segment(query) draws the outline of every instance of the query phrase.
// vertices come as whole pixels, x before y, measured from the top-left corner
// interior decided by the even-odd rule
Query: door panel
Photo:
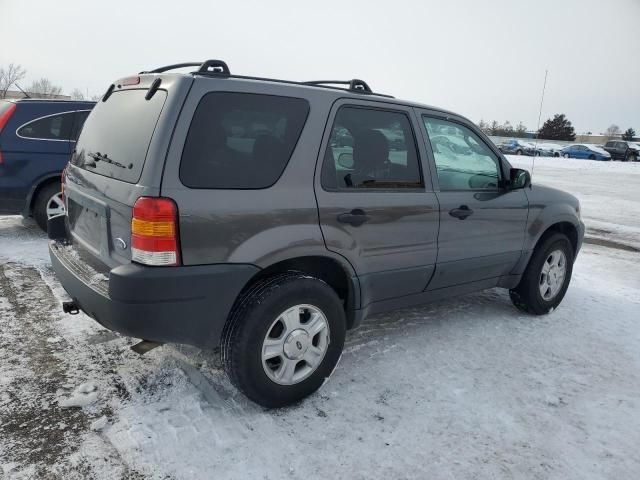
[[[422,167],[420,158],[424,158],[425,146],[418,146],[415,137],[415,117],[411,109],[371,102],[342,100],[334,105],[324,137],[319,165],[320,175],[316,174],[316,195],[318,203],[320,223],[327,248],[343,256],[353,265],[361,284],[362,306],[378,301],[423,291],[430,279],[436,262],[439,213],[437,198],[432,190],[428,170]]]
[[[494,278],[508,274],[521,256],[528,213],[528,201],[524,190],[509,190],[502,187],[508,166],[502,163],[502,158],[477,129],[464,119],[446,118],[435,112],[422,111],[422,132],[429,147],[428,151],[439,189],[437,195],[440,206],[440,227],[438,239],[438,259],[434,276],[428,287],[430,290]]]

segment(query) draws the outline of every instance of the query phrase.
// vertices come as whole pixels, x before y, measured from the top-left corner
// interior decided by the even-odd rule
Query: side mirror
[[[510,168],[510,189],[519,189],[528,187],[531,183],[531,178],[530,174],[527,170],[516,168]]]
[[[339,155],[338,160],[338,164],[342,167],[348,169],[352,169],[354,165],[353,158],[353,153],[344,152]]]

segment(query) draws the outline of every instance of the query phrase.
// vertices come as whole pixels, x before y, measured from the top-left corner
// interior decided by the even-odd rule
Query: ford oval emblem
[[[124,250],[127,248],[127,244],[123,239],[118,237],[115,240],[116,245],[119,249]]]

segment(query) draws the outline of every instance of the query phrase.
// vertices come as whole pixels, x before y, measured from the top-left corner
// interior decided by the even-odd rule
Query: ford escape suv
[[[96,102],[64,100],[26,98],[15,100],[0,100],[0,214],[21,214],[26,217],[33,216],[37,224],[46,231],[48,218],[64,213],[64,204],[61,197],[60,186],[61,173],[68,161],[84,122]]]
[[[69,314],[81,310],[109,329],[152,342],[177,342],[208,349],[220,348],[224,367],[233,383],[252,400],[267,407],[285,406],[314,392],[332,372],[341,354],[346,332],[369,315],[493,287],[508,288],[515,306],[532,314],[546,314],[559,305],[566,292],[584,231],[579,203],[572,195],[531,183],[528,172],[513,168],[493,144],[471,121],[451,112],[374,93],[364,81],[296,82],[232,75],[225,63],[211,59],[189,74],[167,73],[180,63],[113,82],[88,118],[63,180],[66,215],[49,220],[50,253],[55,272],[72,299],[63,306]]]

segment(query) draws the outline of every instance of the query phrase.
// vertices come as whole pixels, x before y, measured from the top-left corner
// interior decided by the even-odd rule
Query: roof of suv
[[[271,83],[288,85],[295,89],[308,89],[338,92],[343,96],[361,99],[366,96],[370,99],[383,101],[411,107],[423,108],[460,117],[461,115],[444,109],[416,102],[397,99],[390,95],[373,92],[365,81],[359,79],[345,80],[295,81],[232,74],[225,61],[217,60],[207,60],[203,62],[190,62],[170,65],[147,71],[140,72],[140,74],[157,74],[180,68],[193,67],[199,67],[197,71],[186,73],[172,73],[168,75],[191,76],[205,78],[230,78],[238,81]]]

